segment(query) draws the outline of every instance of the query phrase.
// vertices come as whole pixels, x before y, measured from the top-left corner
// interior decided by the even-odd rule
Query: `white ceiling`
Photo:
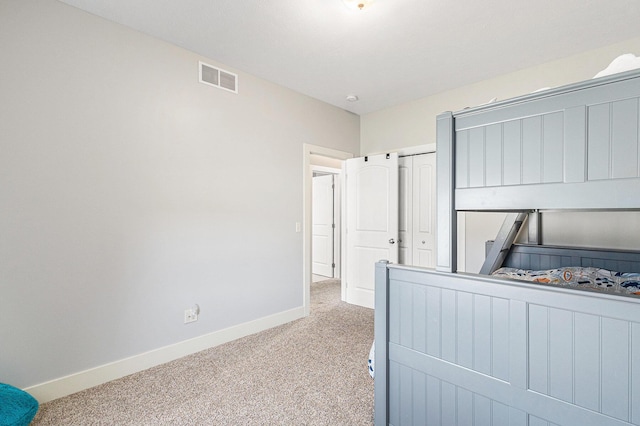
[[[363,11],[346,9],[341,0],[60,0],[66,3],[185,48],[229,66],[279,84],[358,114],[363,114],[499,75],[640,36],[640,0],[377,0]],[[356,94],[361,100],[351,103],[346,101],[347,94]]]

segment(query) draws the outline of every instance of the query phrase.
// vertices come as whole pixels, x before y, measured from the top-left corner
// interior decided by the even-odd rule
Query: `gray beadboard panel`
[[[549,357],[548,359],[549,345],[548,322],[549,308],[533,304],[529,306],[529,335],[528,352],[529,389],[545,395],[549,394],[548,369]]]
[[[534,184],[542,182],[541,176],[542,170],[542,117],[538,116],[525,118],[522,122],[522,184]]]
[[[510,325],[509,310],[509,300],[497,298],[493,297],[491,305],[492,310],[491,317],[491,374],[492,376],[505,381],[509,381],[509,329]]]
[[[630,322],[606,318],[602,318],[601,323],[602,332],[601,337],[601,370],[602,374],[601,381],[601,412],[618,419],[628,421],[630,412],[629,387],[629,377],[631,372],[629,356],[630,344],[629,346]]]
[[[389,341],[395,343],[400,343],[400,321],[399,321],[401,309],[400,300],[399,296],[401,287],[398,285],[394,285],[389,287],[389,316],[388,320],[389,326]]]
[[[564,182],[570,183],[583,182],[586,180],[586,130],[587,110],[585,105],[575,107],[564,110],[564,147],[563,158]]]
[[[538,264],[547,263],[552,268],[579,266],[587,267],[591,266],[605,268],[613,271],[624,272],[640,272],[640,251],[602,250],[604,249],[537,245],[514,244],[511,248],[508,255],[504,261],[502,266],[523,269],[536,269],[531,267],[532,263]],[[492,242],[488,241],[486,251],[490,250]],[[546,262],[542,260],[531,261],[531,259],[550,259]]]
[[[601,79],[594,79],[572,87],[566,86],[557,90],[546,91],[477,108],[455,112],[455,129],[459,131],[464,129],[513,120],[535,115],[539,115],[555,111],[561,111],[578,106],[598,104],[640,96],[639,72],[616,76],[613,81],[605,81]]]
[[[425,424],[432,425],[439,425],[443,424],[441,421],[441,381],[434,377],[427,375],[426,378],[426,390],[427,394],[425,406],[427,415],[427,420]]]
[[[457,425],[457,396],[456,387],[450,383],[442,381],[441,384],[441,425]]]
[[[473,295],[473,369],[484,374],[491,375],[492,346],[491,344],[492,338],[491,334],[492,326],[491,316],[492,312],[491,307],[491,297],[479,295]]]
[[[541,270],[541,260],[540,256],[536,256],[538,257],[531,257],[529,260],[530,264],[530,268],[533,270]]]
[[[463,131],[456,133],[455,152],[455,182],[456,188],[465,188],[469,187],[469,131]]]
[[[527,305],[525,302],[516,300],[509,300],[509,338],[507,348],[509,355],[509,378],[508,382],[515,388],[522,389],[526,389],[528,381],[527,356],[528,332],[529,322],[528,324]]]
[[[621,421],[571,404],[539,393],[526,390],[477,372],[394,344],[389,344],[389,364],[401,363],[403,367],[408,367],[416,373],[431,375],[442,381],[442,401],[443,425],[451,425],[444,418],[452,418],[449,413],[458,413],[466,407],[463,400],[462,408],[458,396],[462,387],[467,392],[475,393],[507,405],[513,405],[515,409],[552,419],[555,423],[565,425],[618,426],[629,425]],[[400,391],[409,389],[403,385],[392,384],[391,388]],[[403,375],[399,373],[388,380],[396,380]],[[454,387],[452,393],[444,389],[450,385]],[[399,401],[389,399],[389,403],[403,404]],[[397,413],[395,417],[403,417],[405,413]],[[411,400],[411,396],[402,395]],[[397,412],[393,408],[390,412]],[[408,421],[404,424],[413,424]],[[410,406],[407,410],[412,411]]]
[[[410,328],[412,329],[412,349],[416,350],[423,353],[427,351],[427,342],[428,336],[426,328],[427,320],[427,307],[428,303],[427,294],[428,287],[422,286],[414,286],[411,305],[405,308],[411,311],[412,315],[412,323]]]
[[[428,399],[426,383],[427,375],[419,372],[412,372],[411,380],[412,388],[411,395],[412,407],[411,418],[412,424],[427,425],[426,418],[427,418],[426,411],[426,405],[425,403]]]
[[[574,386],[575,392],[574,403],[579,406],[595,411],[599,411],[600,399],[600,388],[599,384],[601,367],[600,356],[600,324],[599,317],[589,314],[575,313],[574,343],[575,347],[574,370]]]
[[[612,163],[611,178],[627,178],[639,176],[638,165],[638,98],[634,98],[612,103],[612,150],[611,154],[612,158],[611,165]]]
[[[473,366],[473,294],[464,292],[457,292],[456,315],[456,340],[457,344],[456,351],[456,363],[472,370]]]
[[[441,346],[440,348],[442,326],[441,325],[441,289],[434,287],[427,287],[426,296],[426,313],[424,322],[426,325],[426,349],[425,353],[437,357],[441,357]]]
[[[503,158],[502,147],[503,136],[502,131],[502,124],[494,124],[486,127],[485,132],[485,186],[498,186],[502,185],[502,181],[503,167],[502,162]]]
[[[630,397],[631,401],[634,401],[631,405],[632,410],[631,415],[631,420],[634,425],[640,425],[640,404],[634,403],[640,400],[640,365],[636,362],[631,362],[631,390]],[[631,336],[632,354],[640,354],[640,324],[636,323],[632,323]]]
[[[481,395],[477,394],[473,394],[473,419],[472,426],[489,426],[493,425],[491,412],[492,410],[492,403],[491,399]]]
[[[550,423],[545,420],[541,419],[537,417],[533,416],[530,415],[529,418],[529,423],[528,421],[529,426],[551,426]]]
[[[469,187],[485,187],[485,134],[484,127],[469,129],[469,147],[468,151],[469,167],[468,177],[469,181]]]
[[[560,426],[555,423],[550,422],[541,418],[529,415],[529,426]]]
[[[400,425],[400,401],[401,397],[400,374],[401,365],[398,363],[390,360],[388,370],[388,409],[389,423],[395,425]]]
[[[502,160],[503,166],[503,185],[517,185],[521,184],[522,170],[522,141],[521,122],[519,120],[503,123],[503,156]]]
[[[606,259],[590,258],[586,257],[582,259],[580,266],[588,267],[601,268],[606,269],[611,271],[626,272],[636,272],[640,271],[640,263],[636,262],[626,262],[615,259]]]
[[[464,274],[447,274],[425,269],[388,265],[389,310],[376,311],[376,322],[387,312],[393,317],[390,321],[405,321],[400,313],[391,315],[394,298],[407,302],[402,308],[411,312],[410,323],[425,315],[428,323],[432,308],[439,312],[442,346],[442,353],[457,351],[458,360],[448,361],[392,342],[388,344],[388,382],[381,384],[388,390],[389,422],[394,425],[407,424],[449,425],[453,424],[502,425],[508,405],[509,425],[524,426],[529,413],[541,421],[559,425],[621,426],[636,423],[637,408],[633,404],[640,379],[633,362],[640,347],[640,317],[638,300],[634,299],[508,282],[491,278]],[[508,381],[496,374],[495,350],[501,346],[508,348]],[[490,330],[491,376],[483,371],[487,326]],[[416,304],[428,303],[435,302],[436,307],[417,308]],[[498,332],[500,325],[508,327],[508,333]],[[551,253],[563,249],[546,247]],[[504,311],[508,311],[508,319],[503,321]],[[567,250],[567,257],[572,257],[573,250]],[[616,253],[621,259],[628,253]],[[476,369],[469,368],[469,358]]]
[[[496,401],[491,401],[492,424],[496,426],[505,425],[510,425],[509,417],[509,407],[503,404]]]
[[[415,372],[410,368],[400,364],[399,373],[399,385],[400,393],[399,404],[400,402],[399,411],[399,425],[412,424],[411,420],[413,412],[413,375],[421,375],[423,373]]]
[[[564,112],[557,112],[550,114],[543,115],[542,162],[542,183],[562,182],[564,179],[564,172],[563,168],[564,164]]]
[[[457,415],[457,426],[473,426],[473,393],[461,387],[457,387],[457,409],[456,407]]]
[[[552,260],[551,256],[545,255],[541,255],[540,254],[539,259],[540,262],[538,266],[539,270],[547,270],[552,268]]]
[[[621,272],[625,272],[640,271],[640,265],[636,264],[635,262],[618,260],[617,263],[616,268],[611,270]]]
[[[573,338],[573,313],[567,310],[555,309],[549,309],[549,395],[569,403],[573,403],[573,365],[574,361]]]
[[[411,348],[413,347],[413,338],[414,334],[413,329],[414,324],[412,312],[413,292],[413,287],[403,283],[398,286],[400,291],[399,298],[399,303],[401,308],[399,311],[399,323],[400,329],[399,340],[399,344]]]
[[[513,407],[509,407],[509,426],[528,426],[528,415],[524,412]]]
[[[441,315],[442,320],[441,325],[442,335],[441,344],[441,358],[446,361],[451,362],[455,362],[456,360],[456,306],[456,292],[448,289],[442,289],[441,297],[442,302]]]
[[[515,265],[519,265],[517,267],[521,269],[533,269],[531,266],[531,255],[524,253],[513,253],[508,257],[513,260],[513,265],[505,263],[504,261],[503,266],[516,267]]]
[[[588,107],[588,123],[587,148],[588,180],[596,180],[609,179],[610,175],[611,117],[611,111],[609,102],[604,104],[595,105]]]

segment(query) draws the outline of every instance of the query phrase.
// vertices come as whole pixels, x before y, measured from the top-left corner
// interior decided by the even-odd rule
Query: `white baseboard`
[[[41,404],[113,380],[207,349],[234,340],[280,325],[296,320],[305,316],[305,312],[303,306],[291,310],[282,312],[184,341],[113,362],[43,383],[24,389],[37,399]]]

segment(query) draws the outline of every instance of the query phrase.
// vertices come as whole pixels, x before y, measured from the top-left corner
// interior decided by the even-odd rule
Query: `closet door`
[[[413,211],[413,194],[412,190],[413,186],[412,169],[413,157],[403,157],[399,159],[399,254],[399,264],[412,265],[413,259],[413,235],[412,231]]]
[[[413,178],[413,230],[412,234],[413,240],[413,265],[427,267],[435,267],[436,233],[435,208],[436,208],[436,186],[435,177],[436,157],[435,153],[413,156],[412,172]]]

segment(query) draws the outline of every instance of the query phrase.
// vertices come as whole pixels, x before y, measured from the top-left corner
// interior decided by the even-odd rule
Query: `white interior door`
[[[413,238],[414,242],[413,259],[413,265],[427,267],[435,267],[436,255],[436,222],[435,218],[436,194],[436,177],[435,173],[436,163],[436,156],[434,152],[429,154],[419,155],[413,157],[412,171],[413,173],[413,189],[414,193],[413,202]]]
[[[405,265],[413,265],[413,227],[412,223],[413,215],[413,199],[412,156],[408,156],[399,158],[399,238],[398,242],[399,248],[399,263]]]
[[[343,277],[346,281],[346,302],[372,308],[374,307],[374,279],[375,263],[380,260],[387,260],[394,263],[398,263],[398,155],[395,153],[345,160],[346,192],[346,272]]]
[[[313,176],[312,197],[312,273],[330,278],[334,278],[334,175]]]

